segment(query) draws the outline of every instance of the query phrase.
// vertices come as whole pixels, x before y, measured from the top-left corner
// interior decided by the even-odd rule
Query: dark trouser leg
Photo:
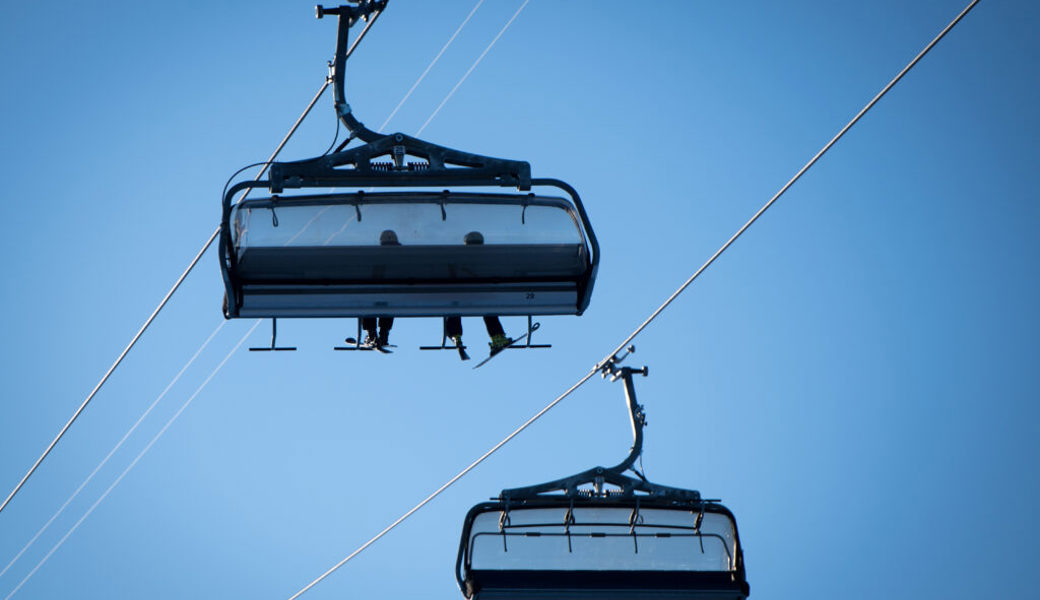
[[[379,317],[378,320],[379,332],[378,341],[380,345],[387,345],[389,334],[393,324],[394,319],[391,317]]]
[[[505,333],[498,316],[491,315],[483,317],[487,331],[489,336],[493,337],[497,335],[505,336]]]
[[[364,317],[362,320],[362,327],[369,336],[375,338],[377,334],[377,321],[375,317]]]
[[[450,338],[462,335],[462,328],[461,317],[456,316],[444,317],[444,327],[446,336]]]

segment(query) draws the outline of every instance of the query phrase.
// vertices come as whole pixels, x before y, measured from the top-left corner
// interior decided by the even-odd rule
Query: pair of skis
[[[392,354],[390,348],[397,347],[389,344],[383,345],[377,343],[359,344],[356,338],[348,337],[344,341],[351,346],[341,347],[335,347],[334,350],[344,350],[377,351],[384,354]],[[472,367],[475,369],[481,367],[504,350],[514,346],[528,338],[529,334],[538,329],[540,324],[534,323],[529,331],[514,339],[511,339],[509,343],[503,346],[491,349],[489,356]],[[455,348],[458,352],[461,360],[470,360],[470,356],[466,352],[466,347],[462,345],[456,345]]]
[[[475,369],[479,368],[506,349],[513,348],[548,348],[552,346],[548,344],[542,344],[536,345],[530,343],[529,338],[532,333],[538,330],[540,324],[536,322],[532,322],[529,316],[527,331],[503,346],[491,350],[488,356],[472,367]],[[447,336],[443,337],[441,346],[421,346],[420,350],[445,350],[454,349],[458,351],[460,359],[464,361],[470,360],[470,356],[466,352],[466,346],[462,345],[457,345],[451,346],[447,345]]]
[[[391,354],[394,352],[390,349],[397,346],[386,344],[387,345],[374,344],[359,344],[354,337],[349,337],[344,340],[350,346],[337,346],[333,350],[344,351],[356,350],[359,351],[377,351],[383,354]],[[496,348],[492,348],[488,357],[473,366],[474,369],[481,367],[488,362],[502,351],[517,344],[527,338],[529,334],[525,333],[517,338],[512,340],[506,345]],[[458,352],[461,360],[466,361],[471,358],[466,352],[466,346],[456,344],[455,348]]]

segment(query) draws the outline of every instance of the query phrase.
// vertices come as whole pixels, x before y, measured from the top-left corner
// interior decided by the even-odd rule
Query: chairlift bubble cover
[[[244,201],[228,210],[229,242],[222,250],[229,301],[228,317],[312,317],[581,314],[588,304],[594,272],[588,238],[573,204],[561,198],[534,195],[445,192],[411,192],[325,194],[321,195],[279,196]],[[385,232],[392,232],[397,244],[380,244]]]
[[[715,502],[643,497],[587,497],[544,496],[534,499],[488,502],[474,506],[466,516],[457,563],[457,577],[466,597],[480,600],[551,598],[598,598],[617,600],[651,597],[662,599],[744,599],[749,595],[735,519],[728,509]]]

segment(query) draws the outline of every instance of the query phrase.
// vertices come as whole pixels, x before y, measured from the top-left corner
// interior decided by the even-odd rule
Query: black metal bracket
[[[530,189],[530,167],[528,163],[483,156],[443,147],[398,133],[388,135],[370,130],[356,119],[345,96],[345,63],[358,43],[386,8],[388,0],[359,0],[334,8],[316,7],[316,14],[319,19],[327,15],[338,15],[337,42],[331,77],[334,91],[334,104],[337,116],[350,133],[350,137],[367,142],[364,146],[296,163],[276,163],[271,166],[271,193],[280,193],[284,188],[386,185],[432,185],[443,176],[445,185],[495,185],[518,188],[525,191]],[[352,45],[349,40],[349,29],[361,20],[366,21],[366,25]],[[404,162],[408,155],[420,158],[418,162]],[[377,162],[372,159],[390,156],[389,162]],[[350,164],[354,169],[333,169]]]
[[[366,20],[371,15],[376,12],[384,10],[388,0],[358,0],[352,5],[343,5],[333,8],[327,8],[322,5],[315,6],[316,14],[316,18],[321,19],[326,15],[346,16],[352,25],[359,19]]]
[[[277,318],[271,318],[272,326],[271,342],[269,347],[250,347],[248,351],[296,351],[297,347],[279,347],[276,345],[277,331]]]
[[[633,433],[633,444],[628,456],[620,463],[612,467],[596,467],[571,476],[532,486],[501,490],[500,499],[504,501],[520,501],[549,496],[577,498],[634,497],[638,491],[651,497],[698,502],[702,499],[698,491],[671,487],[652,483],[632,467],[642,452],[643,438],[643,429],[647,423],[642,405],[637,404],[633,379],[634,374],[648,375],[648,368],[634,369],[630,367],[618,367],[617,364],[634,351],[634,346],[630,346],[624,355],[612,358],[604,368],[604,377],[609,373],[612,381],[623,380],[626,400]],[[632,477],[623,473],[631,469],[638,477]],[[617,487],[617,491],[605,488],[607,484]],[[580,489],[580,486],[591,485],[591,489]]]
[[[333,350],[339,351],[360,350],[368,349],[363,346],[361,341],[362,339],[362,319],[358,318],[356,321],[357,327],[356,337],[348,337],[343,341],[348,345],[344,346],[334,346]]]
[[[378,135],[367,144],[332,154],[302,161],[271,164],[269,179],[272,193],[279,193],[288,188],[332,187],[485,185],[516,188],[523,191],[531,190],[531,170],[528,162],[490,157],[461,151],[431,143],[400,133]],[[405,161],[409,156],[421,159],[417,161]],[[378,160],[385,157],[391,160]]]
[[[542,349],[551,348],[552,344],[535,344],[531,343],[531,339],[535,330],[541,328],[539,324],[533,322],[533,316],[527,315],[527,329],[525,343],[511,345],[504,349]],[[435,345],[419,346],[419,350],[458,350],[459,348],[454,345],[448,345],[447,331],[442,327],[442,337],[440,345]],[[466,346],[461,346],[464,351]]]
[[[523,344],[514,344],[507,347],[506,349],[542,349],[552,348],[551,344],[532,344],[533,333],[539,328],[539,324],[533,322],[533,317],[529,314],[527,317],[527,329],[526,338]]]
[[[435,345],[419,346],[419,350],[456,350],[460,349],[459,347],[454,345],[449,346],[447,343],[448,339],[447,330],[444,326],[442,320],[442,337],[440,345],[434,346]],[[461,349],[466,350],[466,346],[462,346]]]

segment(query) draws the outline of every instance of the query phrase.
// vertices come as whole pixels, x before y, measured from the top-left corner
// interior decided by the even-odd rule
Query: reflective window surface
[[[393,231],[400,245],[463,245],[467,232],[480,232],[486,245],[509,244],[584,244],[583,235],[567,203],[559,199],[521,196],[506,200],[501,196],[473,197],[463,200],[453,196],[443,204],[430,200],[431,195],[407,197],[403,195],[382,197],[349,195],[310,201],[289,197],[272,202],[268,199],[246,201],[234,210],[232,231],[233,241],[240,253],[248,247],[316,247],[379,246],[382,232]]]
[[[474,520],[470,537],[470,569],[490,570],[616,570],[726,572],[734,570],[735,526],[727,515],[705,512],[698,531],[696,527],[697,514],[687,511],[655,509],[641,509],[635,527],[630,526],[631,508],[575,508],[569,528],[565,526],[566,508],[515,509],[509,512],[505,527],[500,528],[500,512],[480,513]]]

